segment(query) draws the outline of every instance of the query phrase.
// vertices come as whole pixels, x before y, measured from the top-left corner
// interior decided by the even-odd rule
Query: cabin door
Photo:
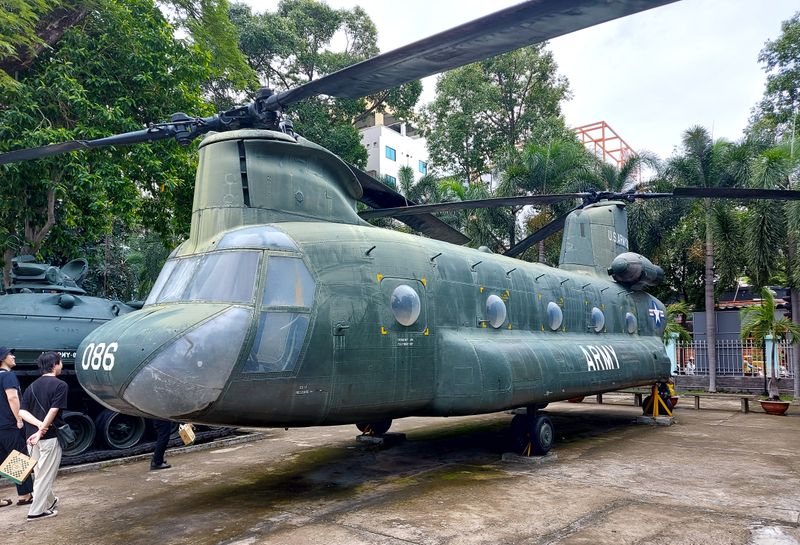
[[[383,301],[381,316],[381,344],[393,363],[394,378],[393,399],[399,408],[412,408],[426,404],[433,397],[434,387],[434,335],[432,315],[433,308],[429,305],[427,283],[426,279],[415,279],[391,277],[383,277],[380,282],[380,288]]]

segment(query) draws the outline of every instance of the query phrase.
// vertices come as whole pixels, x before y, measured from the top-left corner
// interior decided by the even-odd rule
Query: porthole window
[[[637,330],[638,325],[636,317],[632,313],[628,312],[625,319],[626,325],[626,329],[629,334],[634,334]]]
[[[506,305],[501,298],[494,294],[487,297],[486,308],[486,319],[493,328],[498,328],[502,326],[506,319],[507,313]]]
[[[391,310],[397,322],[404,326],[410,326],[414,324],[419,317],[421,310],[421,305],[419,296],[415,290],[409,286],[404,284],[395,288],[391,296]]]
[[[563,322],[563,314],[562,310],[560,306],[554,302],[548,303],[547,312],[549,324],[550,329],[554,331],[560,328]]]
[[[595,332],[600,332],[603,330],[605,323],[605,319],[604,314],[601,309],[597,307],[593,307],[591,312],[592,326]]]

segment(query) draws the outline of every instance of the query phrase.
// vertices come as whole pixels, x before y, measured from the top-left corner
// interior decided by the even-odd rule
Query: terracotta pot
[[[567,400],[570,402],[575,403],[579,403],[583,401],[585,396],[580,396],[578,397],[574,397]]]
[[[784,415],[788,409],[790,402],[786,401],[760,400],[760,403],[764,412],[768,414],[779,415]]]

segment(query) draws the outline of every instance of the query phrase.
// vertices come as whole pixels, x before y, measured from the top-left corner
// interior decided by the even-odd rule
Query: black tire
[[[652,407],[653,401],[651,395],[649,395],[644,398],[642,403],[643,415],[652,415]],[[671,401],[669,398],[665,399],[662,399],[671,412],[673,410],[673,406]]]
[[[365,435],[380,436],[387,433],[392,424],[392,419],[382,419],[382,420],[367,422],[362,422],[356,423],[356,427]]]
[[[106,409],[96,417],[95,422],[97,430],[97,434],[102,442],[112,449],[125,449],[133,446],[140,442],[145,433],[146,425],[145,418],[127,415]]]
[[[534,431],[532,445],[534,454],[541,455],[547,454],[552,448],[554,441],[554,428],[551,419],[547,416],[541,415],[536,418],[534,425]]]
[[[64,411],[63,416],[65,423],[69,425],[75,435],[75,441],[67,448],[63,449],[63,456],[77,456],[90,449],[96,437],[96,429],[94,421],[84,413],[72,411]]]
[[[545,455],[551,450],[554,440],[554,428],[551,419],[545,415],[536,415],[533,426],[533,433],[531,433],[531,428],[530,421],[527,415],[515,415],[511,422],[511,431],[514,444],[515,450],[524,456],[539,455]]]

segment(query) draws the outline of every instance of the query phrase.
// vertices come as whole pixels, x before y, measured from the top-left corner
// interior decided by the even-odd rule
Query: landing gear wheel
[[[91,447],[94,441],[96,433],[95,423],[89,416],[83,413],[74,411],[65,411],[63,415],[64,422],[70,426],[75,435],[75,441],[62,451],[64,456],[76,456],[85,452]]]
[[[391,426],[393,420],[389,419],[382,419],[382,420],[367,422],[362,422],[356,423],[356,427],[365,435],[376,436],[380,436],[386,434]]]
[[[554,428],[551,420],[548,416],[540,415],[533,417],[533,426],[528,415],[523,415],[519,414],[514,416],[511,422],[511,430],[514,443],[517,450],[525,456],[538,455],[545,455],[551,450],[554,440]]]
[[[125,449],[133,446],[141,440],[144,434],[146,427],[145,418],[126,415],[106,409],[98,415],[95,421],[98,435],[103,442],[113,449]]]
[[[644,398],[642,403],[643,415],[648,416],[653,415],[653,400],[651,395],[649,395]],[[670,412],[673,410],[673,404],[669,398],[662,399]],[[660,407],[660,412],[664,409]]]

